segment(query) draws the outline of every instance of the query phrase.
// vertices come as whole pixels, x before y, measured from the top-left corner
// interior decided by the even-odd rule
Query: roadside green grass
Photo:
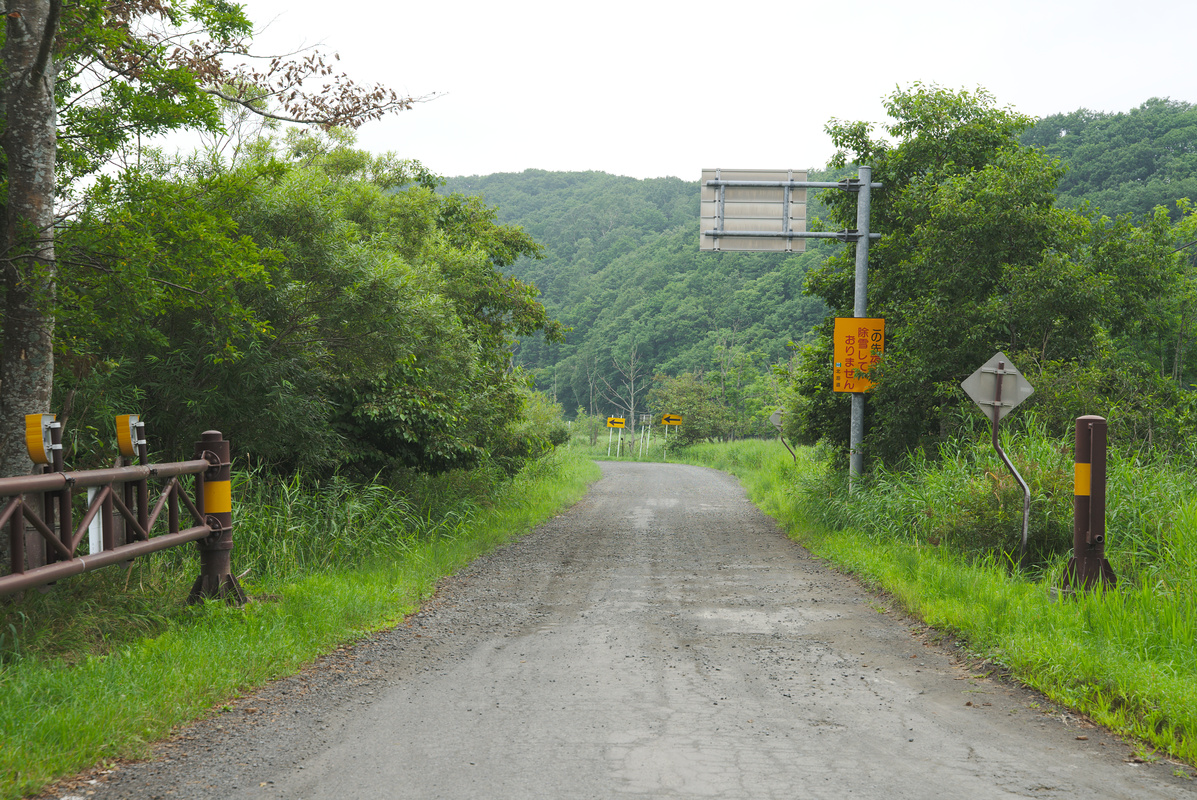
[[[337,646],[398,622],[434,591],[437,581],[494,547],[521,534],[580,499],[599,471],[588,458],[561,448],[511,479],[488,487],[486,498],[475,497],[476,487],[463,487],[436,510],[412,505],[382,489],[330,491],[322,498],[293,486],[292,491],[252,497],[261,487],[242,484],[236,508],[234,566],[250,572],[244,581],[253,601],[242,609],[215,602],[189,608],[182,604],[196,571],[182,549],[139,561],[131,572],[99,571],[5,609],[5,634],[0,651],[0,799],[35,792],[54,779],[106,761],[145,755],[149,744],[229,698],[294,671]],[[130,610],[137,621],[108,624],[109,611]]]
[[[1108,556],[1118,573],[1117,588],[1067,597],[1058,592],[1068,553],[1058,547],[1032,570],[1018,570],[996,550],[985,554],[959,547],[929,545],[923,523],[911,524],[907,515],[920,513],[916,498],[944,507],[967,490],[963,473],[953,482],[944,481],[943,471],[959,470],[960,464],[925,465],[903,486],[868,487],[853,500],[837,489],[815,449],[799,449],[797,464],[778,442],[747,441],[724,445],[695,446],[677,454],[676,460],[725,470],[741,478],[751,499],[813,553],[893,596],[903,607],[932,626],[953,633],[972,653],[1007,668],[1015,678],[1121,734],[1139,739],[1149,747],[1192,765],[1197,763],[1197,504],[1194,476],[1168,464],[1127,457],[1111,459],[1108,489]]]
[[[267,488],[250,480],[241,486],[234,561],[255,601],[242,610],[214,603],[188,609],[181,601],[197,569],[183,549],[138,561],[131,571],[106,570],[73,579],[5,610],[0,644],[0,798],[14,798],[90,765],[139,755],[174,727],[267,680],[293,672],[322,652],[401,620],[434,590],[437,580],[577,500],[599,473],[590,459],[607,459],[605,441],[590,446],[578,439],[507,483],[463,475],[460,482],[423,487],[427,503],[415,504],[377,488],[362,492],[330,483],[317,496],[299,484]],[[981,452],[950,454],[907,475],[880,475],[860,496],[846,497],[815,449],[800,449],[797,464],[776,440],[670,449],[669,460],[721,469],[740,477],[753,501],[814,553],[890,595],[929,624],[952,633],[975,655],[1003,665],[1018,679],[1115,730],[1192,765],[1197,758],[1197,508],[1194,475],[1169,464],[1115,457],[1110,464],[1108,554],[1120,578],[1117,589],[1063,598],[1057,591],[1066,555],[1058,545],[1061,496],[1043,497],[1037,520],[1047,536],[1036,568],[1018,571],[998,550],[972,550],[949,538],[937,546],[930,541],[960,522],[945,512],[985,495],[999,511],[1005,502],[996,472]],[[1059,446],[1034,441],[1025,448],[1043,467],[1023,470],[1045,494],[1061,483],[1053,472],[1071,467]],[[657,439],[651,452],[620,460],[661,460]]]

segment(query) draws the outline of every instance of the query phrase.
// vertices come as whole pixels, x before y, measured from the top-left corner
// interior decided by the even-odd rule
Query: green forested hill
[[[708,372],[751,360],[758,368],[787,359],[787,343],[803,338],[826,313],[822,301],[802,295],[805,272],[823,258],[816,246],[804,255],[700,254],[698,247],[698,183],[671,178],[642,180],[599,173],[560,173],[531,170],[521,173],[449,179],[447,191],[482,195],[488,204],[498,206],[500,221],[522,225],[545,249],[543,260],[521,259],[512,270],[517,278],[537,284],[552,315],[573,329],[564,344],[547,344],[541,339],[522,341],[516,360],[536,374],[539,387],[551,393],[571,412],[579,406],[601,413],[617,410],[602,398],[627,383],[618,366],[628,369],[635,358],[638,396],[644,397],[654,373]]]
[[[580,406],[600,414],[619,411],[607,399],[632,382],[620,370],[635,372],[635,393],[643,399],[654,374],[705,373],[707,383],[717,382],[734,367],[758,369],[788,360],[787,343],[804,338],[826,315],[822,300],[803,294],[805,275],[842,245],[832,242],[808,242],[809,253],[798,256],[700,253],[698,247],[698,183],[672,178],[641,180],[596,172],[569,173],[530,171],[448,179],[447,191],[482,196],[487,204],[498,207],[498,221],[520,225],[545,248],[543,260],[521,259],[511,268],[516,278],[536,284],[551,314],[572,329],[564,344],[547,344],[540,338],[521,341],[515,360],[535,374],[539,387],[556,397],[570,413]],[[1129,213],[1141,218],[1157,205],[1166,205],[1176,220],[1178,198],[1197,198],[1197,105],[1155,98],[1126,113],[1100,113],[1082,110],[1045,117],[1023,133],[1020,140],[1062,160],[1067,168],[1058,187],[1058,205],[1076,207],[1087,201],[1110,218]],[[823,217],[816,195],[809,208],[811,217]],[[825,172],[811,179],[833,180],[844,176]]]
[[[1060,205],[1075,207],[1084,201],[1092,202],[1111,218],[1128,212],[1142,218],[1156,205],[1166,205],[1175,220],[1179,215],[1176,204],[1178,198],[1197,199],[1197,106],[1184,102],[1155,98],[1128,112],[1104,113],[1084,109],[1044,117],[1022,135],[1022,143],[1039,147],[1066,163],[1067,172],[1057,187]]]

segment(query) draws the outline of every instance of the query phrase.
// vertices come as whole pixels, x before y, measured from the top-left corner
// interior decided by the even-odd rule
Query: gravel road
[[[603,477],[578,505],[444,582],[435,598],[401,626],[332,655],[194,725],[156,748],[153,760],[82,776],[57,787],[50,797],[123,798],[808,798],[1197,798],[1194,782],[1174,776],[1175,764],[1136,762],[1131,748],[1106,732],[993,675],[847,577],[828,569],[787,538],[749,503],[735,479],[717,471],[680,465],[603,463]]]

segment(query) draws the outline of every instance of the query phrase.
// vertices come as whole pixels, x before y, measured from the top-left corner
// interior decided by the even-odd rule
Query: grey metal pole
[[[867,318],[867,266],[868,262],[871,176],[871,166],[859,166],[858,171],[859,185],[857,209],[857,228],[855,277],[854,318]],[[851,395],[850,459],[849,490],[855,491],[859,477],[863,472],[864,394],[858,392]]]

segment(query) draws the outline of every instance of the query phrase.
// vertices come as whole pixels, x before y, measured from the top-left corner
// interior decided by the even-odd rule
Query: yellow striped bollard
[[[231,575],[232,525],[231,471],[231,452],[229,444],[218,431],[205,431],[196,445],[196,459],[208,459],[213,466],[203,473],[196,476],[196,504],[213,533],[205,539],[197,541],[201,558],[201,569],[189,596],[189,602],[196,602],[206,598],[217,597],[244,603],[247,599],[235,576]]]

